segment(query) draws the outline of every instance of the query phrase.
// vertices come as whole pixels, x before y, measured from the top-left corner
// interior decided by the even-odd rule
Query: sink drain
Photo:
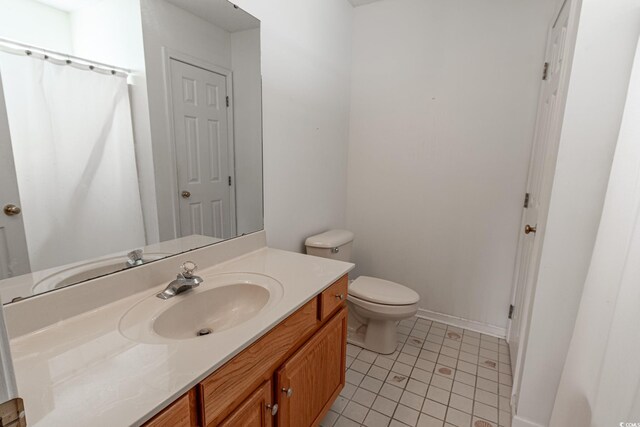
[[[208,328],[203,328],[196,332],[196,335],[199,336],[203,336],[211,334],[213,331],[212,329]]]

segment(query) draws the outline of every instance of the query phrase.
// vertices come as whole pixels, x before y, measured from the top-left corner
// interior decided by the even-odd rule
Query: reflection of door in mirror
[[[10,210],[12,206],[20,207],[19,193],[12,150],[7,114],[5,104],[3,88],[0,83],[0,184],[0,202],[3,212],[0,212],[0,279],[30,273],[29,260],[23,218],[16,209]]]
[[[233,151],[229,126],[231,115],[227,93],[228,81],[231,77],[230,72],[220,69],[216,72],[171,58],[171,95],[174,124],[174,141],[176,152],[176,168],[178,177],[180,232],[182,237],[194,234],[220,238],[228,238],[235,235],[235,213],[233,207],[233,160],[230,156]]]

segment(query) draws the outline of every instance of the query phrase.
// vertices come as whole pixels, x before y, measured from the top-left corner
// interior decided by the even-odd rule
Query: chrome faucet
[[[176,276],[178,277],[168,285],[165,290],[156,295],[158,298],[166,300],[194,288],[198,286],[203,282],[202,278],[193,274],[197,270],[197,265],[191,261],[186,261],[181,266],[181,273]]]
[[[127,267],[131,267],[141,265],[144,263],[143,256],[143,250],[141,249],[137,249],[132,251],[127,254]]]

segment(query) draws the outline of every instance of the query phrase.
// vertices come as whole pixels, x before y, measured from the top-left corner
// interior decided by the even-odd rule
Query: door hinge
[[[545,62],[543,68],[543,73],[542,80],[546,80],[548,79],[549,63],[547,62]]]
[[[229,107],[230,105],[230,100],[229,96],[226,96],[226,107]]]
[[[524,208],[528,208],[529,207],[530,193],[526,192],[528,193],[525,193],[524,204]]]
[[[510,305],[509,308],[509,310],[508,319],[512,319],[514,310],[515,309],[514,305]]]
[[[230,176],[228,176],[228,185],[231,186],[232,184],[232,177]]]

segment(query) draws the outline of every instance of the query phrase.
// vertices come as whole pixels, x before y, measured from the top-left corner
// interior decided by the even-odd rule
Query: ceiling
[[[63,11],[70,12],[81,8],[90,2],[86,0],[37,0],[38,2],[55,8]]]
[[[259,20],[238,8],[226,0],[165,0],[168,2],[230,32],[242,31],[250,29],[259,28],[260,24]],[[72,12],[89,5],[94,1],[101,1],[99,0],[37,0],[38,2],[66,12]]]
[[[372,3],[381,0],[349,0],[350,3],[355,7],[364,5]]]
[[[203,19],[229,32],[243,31],[260,27],[260,21],[241,9],[237,8],[232,4],[225,0],[166,0],[166,1]]]

